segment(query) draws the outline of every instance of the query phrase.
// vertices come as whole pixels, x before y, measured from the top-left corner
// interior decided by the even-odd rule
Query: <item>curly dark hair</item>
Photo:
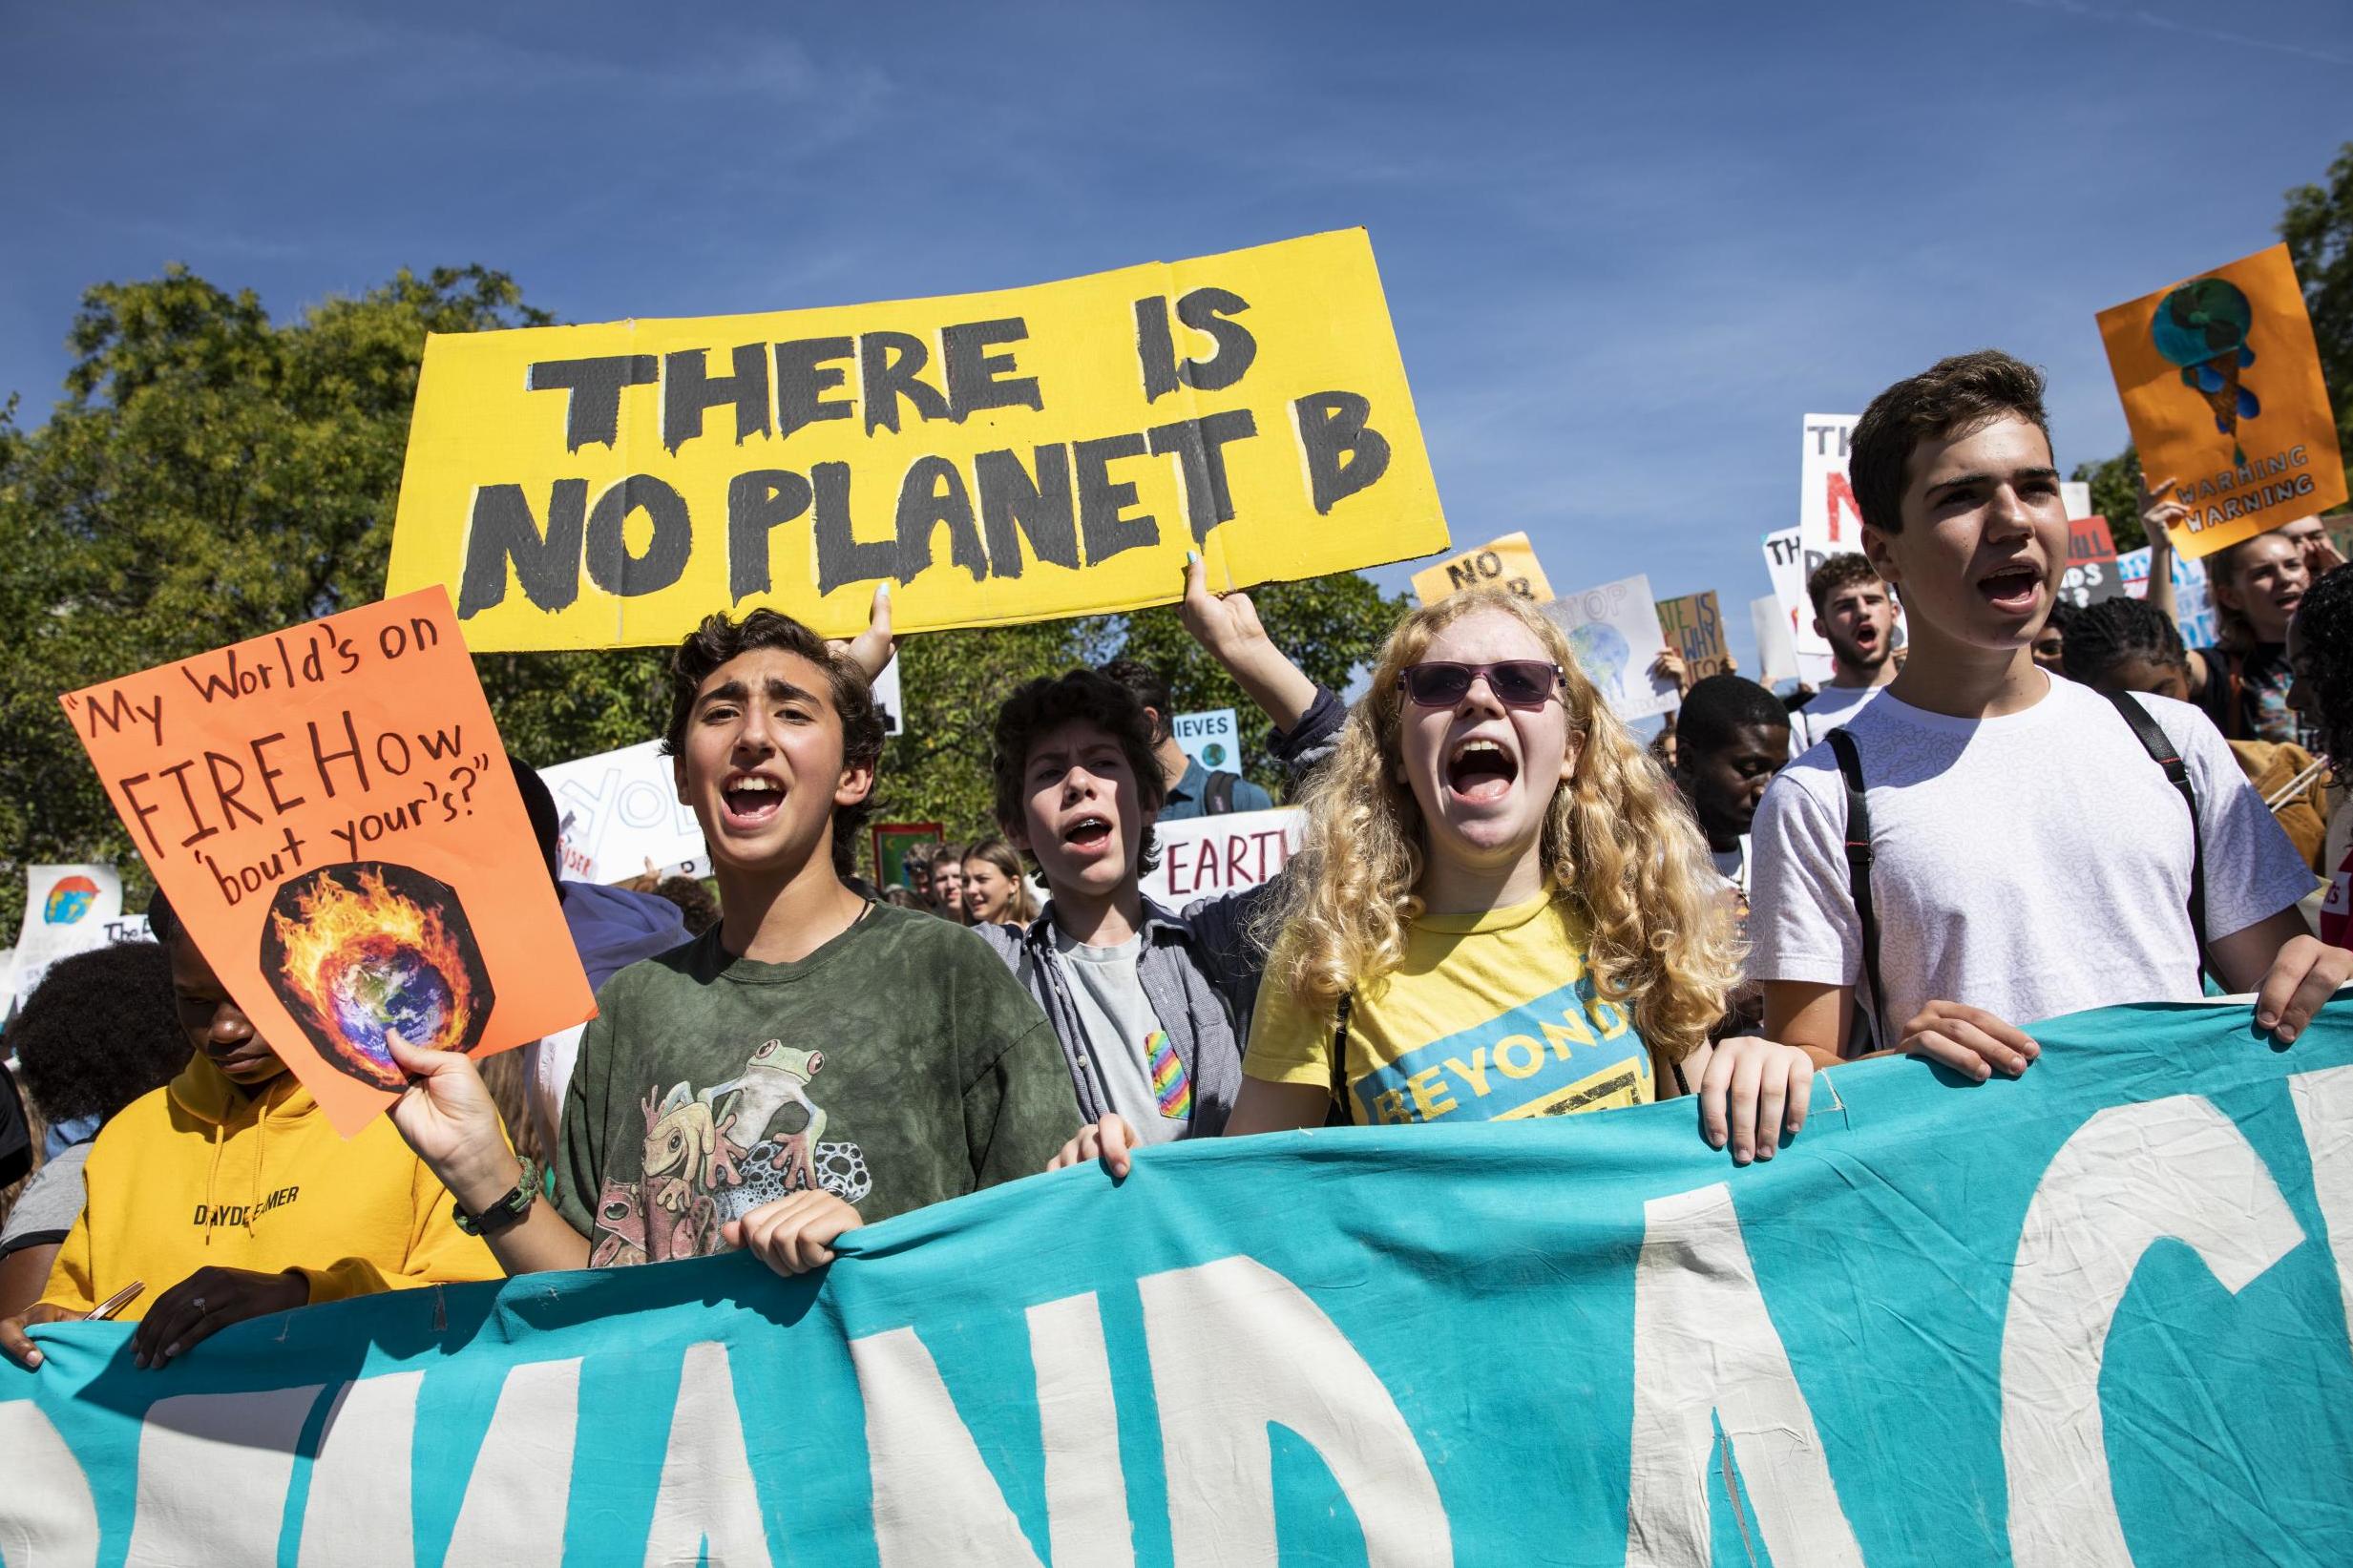
[[[1830,595],[1841,589],[1859,583],[1874,583],[1885,588],[1884,582],[1865,556],[1856,552],[1839,552],[1829,555],[1809,575],[1806,582],[1806,591],[1817,617],[1825,614],[1824,605]]]
[[[805,659],[827,673],[830,703],[842,725],[845,768],[878,768],[886,735],[885,722],[865,675],[851,659],[835,655],[822,637],[796,620],[765,608],[754,610],[738,622],[723,613],[711,615],[678,645],[669,671],[672,705],[662,746],[662,755],[680,756],[701,684],[725,663],[750,651],[774,648]],[[872,789],[855,805],[832,807],[832,851],[836,872],[847,878],[854,873],[855,854],[866,823],[877,805]]]
[[[2312,732],[2316,748],[2330,761],[2333,773],[2340,782],[2353,781],[2353,564],[2335,568],[2311,585],[2296,610],[2292,629],[2298,647],[2296,676],[2305,702],[2301,717]]]
[[[186,1064],[192,1050],[177,1015],[168,951],[156,941],[123,942],[70,956],[55,963],[23,1005],[7,1036],[17,1054],[22,1085],[44,1117],[52,1123],[90,1116],[110,1118],[125,1105],[169,1081]]]
[[[1929,369],[1889,387],[1874,398],[1853,429],[1848,471],[1863,522],[1886,535],[1901,531],[1901,507],[1909,457],[1919,445],[1982,427],[2010,414],[2035,425],[2050,442],[2049,421],[2043,401],[2046,384],[2041,371],[2000,350],[1985,349],[1944,359]]]
[[[1154,734],[1144,705],[1127,686],[1106,673],[1080,668],[1057,678],[1039,678],[1020,686],[999,708],[994,725],[993,780],[995,816],[1000,825],[1019,825],[1023,819],[1024,780],[1031,748],[1039,737],[1066,722],[1080,720],[1096,724],[1114,738],[1137,781],[1139,805],[1145,812],[1156,812],[1165,802],[1166,784],[1154,749]],[[1149,826],[1143,833],[1138,874],[1151,871],[1157,864],[1157,848]]]
[[[2188,671],[2187,653],[2173,618],[2145,600],[2120,596],[2074,610],[2065,623],[2061,667],[2069,679],[2087,685],[2098,685],[2119,662],[2135,659],[2154,666]]]

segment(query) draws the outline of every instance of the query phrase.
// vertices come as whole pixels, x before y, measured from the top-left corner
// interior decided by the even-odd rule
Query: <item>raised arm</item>
[[[1188,552],[1186,587],[1180,617],[1187,631],[1223,666],[1250,699],[1283,732],[1294,731],[1316,704],[1320,688],[1270,639],[1247,593],[1216,595],[1208,587],[1206,562],[1196,554]]]

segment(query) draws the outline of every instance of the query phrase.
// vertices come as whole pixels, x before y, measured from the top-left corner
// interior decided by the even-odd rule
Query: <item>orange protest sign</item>
[[[116,808],[173,909],[233,998],[347,1138],[383,1110],[405,1080],[383,1043],[388,1031],[431,1048],[489,1055],[584,1020],[595,1006],[491,715],[444,591],[436,586],[60,697]]]
[[[2171,481],[2172,492],[2189,513],[2172,532],[2175,548],[2184,557],[2197,557],[2344,502],[2348,495],[2334,419],[2304,300],[2285,246],[2278,245],[2183,283],[2099,313],[2098,322],[2144,474]]]

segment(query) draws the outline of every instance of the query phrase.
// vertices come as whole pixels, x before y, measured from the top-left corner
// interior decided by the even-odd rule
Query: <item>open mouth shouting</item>
[[[1065,821],[1061,832],[1061,842],[1065,850],[1082,859],[1093,859],[1108,853],[1112,847],[1113,825],[1109,817],[1102,813],[1088,812]]]
[[[2007,564],[1978,579],[1977,588],[1992,608],[2003,615],[2023,617],[2032,614],[2038,603],[2044,579],[2042,571],[2030,561],[2019,560]]]
[[[1520,775],[1520,763],[1512,752],[1492,737],[1472,735],[1460,741],[1447,752],[1442,776],[1449,793],[1460,802],[1475,805],[1489,805],[1506,798]]]
[[[740,771],[727,775],[721,785],[725,826],[732,831],[755,831],[772,821],[781,808],[786,793],[783,783],[767,775],[747,771]]]

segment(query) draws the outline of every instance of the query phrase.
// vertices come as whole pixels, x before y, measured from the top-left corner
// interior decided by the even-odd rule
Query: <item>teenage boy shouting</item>
[[[1144,897],[1139,880],[1153,865],[1152,827],[1167,806],[1167,770],[1156,745],[1164,721],[1113,673],[1080,670],[1025,684],[999,709],[995,727],[995,813],[1007,838],[1036,863],[1051,895],[1040,917],[1024,928],[985,927],[978,930],[1053,1022],[1082,1113],[1092,1126],[1061,1152],[1057,1164],[1105,1153],[1115,1174],[1124,1174],[1127,1147],[1220,1133],[1240,1085],[1242,1046],[1264,961],[1249,928],[1254,894],[1198,900],[1176,914]],[[1198,559],[1189,562],[1183,622],[1275,722],[1274,752],[1294,766],[1320,754],[1346,718],[1338,699],[1308,679],[1268,638],[1247,595],[1213,596]]]
[[[2037,669],[2029,654],[2066,564],[2068,531],[2037,370],[1990,349],[1947,360],[1879,395],[1855,429],[1851,466],[1870,564],[1902,596],[1911,655],[1888,689],[1847,723],[1866,793],[1871,862],[1862,873],[1877,912],[1880,994],[1864,994],[1878,1038],[1976,1077],[2023,1072],[2039,1049],[2018,1024],[2113,1003],[2198,998],[2201,953],[2227,989],[2257,992],[2256,1022],[2286,1043],[2353,971],[2353,954],[2311,937],[2296,907],[2313,878],[2203,714],[2160,697],[2136,699],[2163,732],[2153,739],[2184,762],[2197,820],[2167,772],[2110,699]],[[1824,743],[1791,764],[1768,791],[1755,821],[1751,973],[1765,982],[1764,1033],[1829,1063],[1838,1059],[1857,986],[1870,969],[1847,856],[1849,796],[1832,747]],[[2202,849],[2204,930],[2194,930],[2189,910]]]
[[[850,653],[837,653],[799,622],[762,609],[736,622],[716,615],[683,641],[672,662],[672,713],[665,738],[682,801],[696,811],[722,891],[723,922],[686,946],[621,971],[600,992],[565,1102],[553,1204],[505,1147],[473,1064],[462,1056],[400,1048],[400,1060],[419,1078],[391,1113],[513,1273],[693,1257],[741,1244],[782,1271],[799,1272],[831,1260],[830,1243],[851,1227],[1042,1169],[1078,1114],[1052,1028],[998,960],[957,927],[867,898],[846,883],[885,737],[864,671],[888,658],[888,601],[878,593],[874,625]]]
[[[1829,643],[1834,660],[1834,676],[1804,707],[1789,714],[1793,758],[1851,720],[1895,678],[1897,667],[1892,658],[1896,608],[1887,584],[1862,554],[1841,553],[1829,556],[1808,578],[1807,591],[1816,612],[1815,632]]]

